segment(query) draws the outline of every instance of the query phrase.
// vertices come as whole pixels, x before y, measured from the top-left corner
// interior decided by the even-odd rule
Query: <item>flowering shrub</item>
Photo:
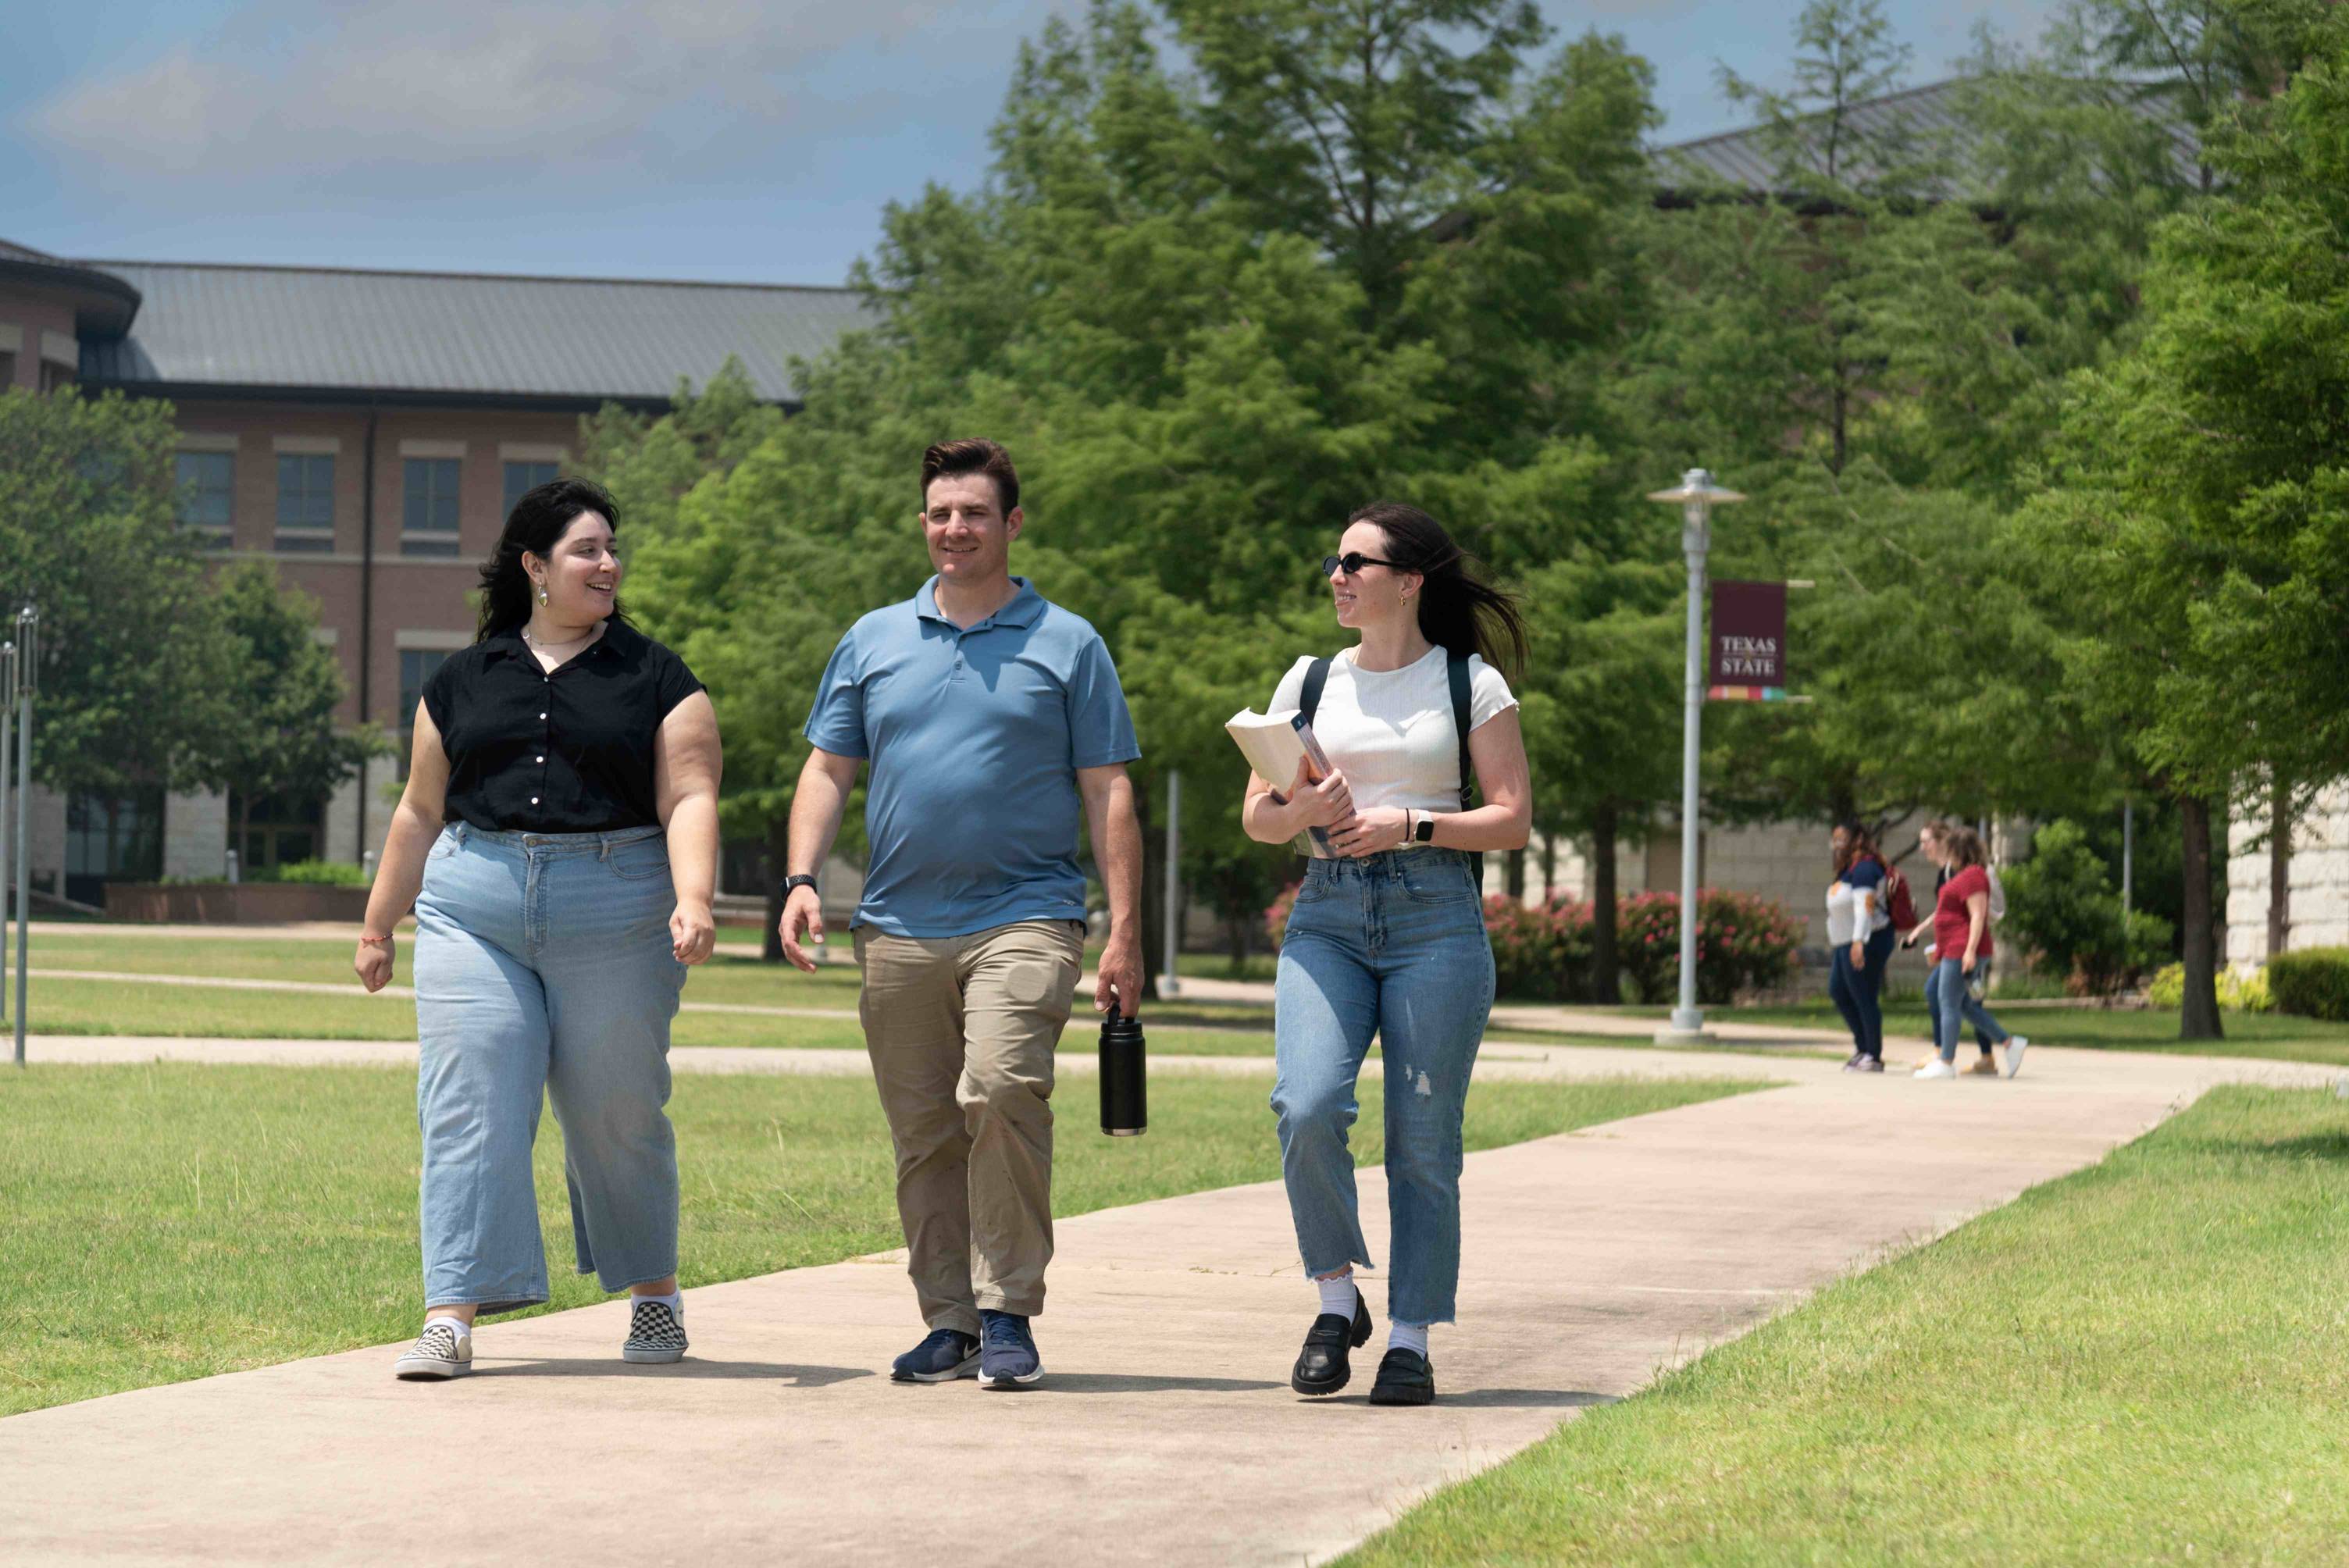
[[[1497,995],[1511,999],[1580,1003],[1592,1001],[1593,909],[1591,903],[1555,898],[1536,906],[1496,893],[1485,900],[1485,923],[1494,955]],[[1781,985],[1794,970],[1804,925],[1781,904],[1751,893],[1708,889],[1701,892],[1698,961],[1698,999],[1707,1005],[1725,1005],[1741,993]],[[1623,896],[1618,903],[1618,945],[1621,976],[1647,1004],[1667,1001],[1676,996],[1679,970],[1679,899],[1671,893],[1646,892]],[[1293,883],[1265,911],[1267,931],[1277,952],[1298,891]]]
[[[1485,900],[1485,922],[1494,954],[1497,993],[1503,996],[1548,1001],[1586,1001],[1589,999],[1589,964],[1592,949],[1592,905],[1556,899],[1531,907],[1500,893]]]
[[[1277,954],[1281,946],[1287,923],[1301,884],[1298,882],[1288,883],[1267,909],[1264,916],[1267,933],[1273,951]]]
[[[1495,954],[1498,992],[1505,996],[1577,1003],[1592,1000],[1590,968],[1593,944],[1591,904],[1557,900],[1530,907],[1499,895],[1487,900],[1486,923]],[[1804,926],[1784,906],[1754,894],[1707,889],[1701,895],[1697,977],[1700,1000],[1708,1005],[1726,1004],[1741,992],[1782,985],[1795,966]],[[1679,975],[1679,900],[1672,893],[1647,892],[1625,896],[1617,903],[1619,973],[1645,1003],[1666,1001],[1676,995]]]
[[[1784,984],[1796,967],[1804,924],[1780,903],[1754,893],[1717,889],[1702,889],[1697,935],[1697,998],[1704,1006],[1726,1005],[1742,992],[1772,988]],[[1641,1001],[1653,1004],[1676,998],[1679,985],[1680,901],[1675,894],[1648,892],[1622,900],[1619,928],[1623,972],[1637,986]]]

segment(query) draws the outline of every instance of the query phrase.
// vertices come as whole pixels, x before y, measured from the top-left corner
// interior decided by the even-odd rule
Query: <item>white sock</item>
[[[682,1302],[681,1292],[675,1292],[666,1295],[631,1294],[632,1311],[634,1304],[640,1302],[658,1302],[667,1305],[675,1317],[681,1321],[682,1312]]]
[[[1388,1345],[1390,1349],[1409,1349],[1425,1358],[1427,1355],[1429,1326],[1407,1324],[1399,1321],[1391,1323]]]
[[[462,1319],[446,1314],[428,1314],[423,1326],[428,1329],[436,1323],[449,1325],[460,1340],[471,1337],[471,1326]]]
[[[1355,1315],[1360,1295],[1352,1277],[1347,1274],[1315,1281],[1319,1296],[1321,1313],[1352,1319]]]

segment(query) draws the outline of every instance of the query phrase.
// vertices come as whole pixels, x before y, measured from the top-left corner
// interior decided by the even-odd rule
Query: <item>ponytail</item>
[[[1421,510],[1400,502],[1377,501],[1355,510],[1347,523],[1370,521],[1386,535],[1388,557],[1401,569],[1423,575],[1418,617],[1421,633],[1430,642],[1461,656],[1475,654],[1514,680],[1522,671],[1530,655],[1523,620],[1513,597],[1472,576],[1467,568],[1472,561],[1437,521]]]

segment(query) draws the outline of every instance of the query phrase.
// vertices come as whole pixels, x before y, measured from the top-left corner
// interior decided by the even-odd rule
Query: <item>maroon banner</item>
[[[1712,584],[1712,611],[1710,685],[1783,688],[1785,685],[1785,660],[1786,586],[1782,583],[1717,581]]]

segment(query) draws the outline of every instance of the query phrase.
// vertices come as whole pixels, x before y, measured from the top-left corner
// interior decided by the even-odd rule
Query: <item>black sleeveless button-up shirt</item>
[[[513,629],[497,634],[450,656],[427,683],[422,696],[450,766],[443,818],[487,830],[592,832],[658,825],[653,766],[655,734],[671,709],[703,686],[674,652],[615,620],[596,643],[549,674]]]

